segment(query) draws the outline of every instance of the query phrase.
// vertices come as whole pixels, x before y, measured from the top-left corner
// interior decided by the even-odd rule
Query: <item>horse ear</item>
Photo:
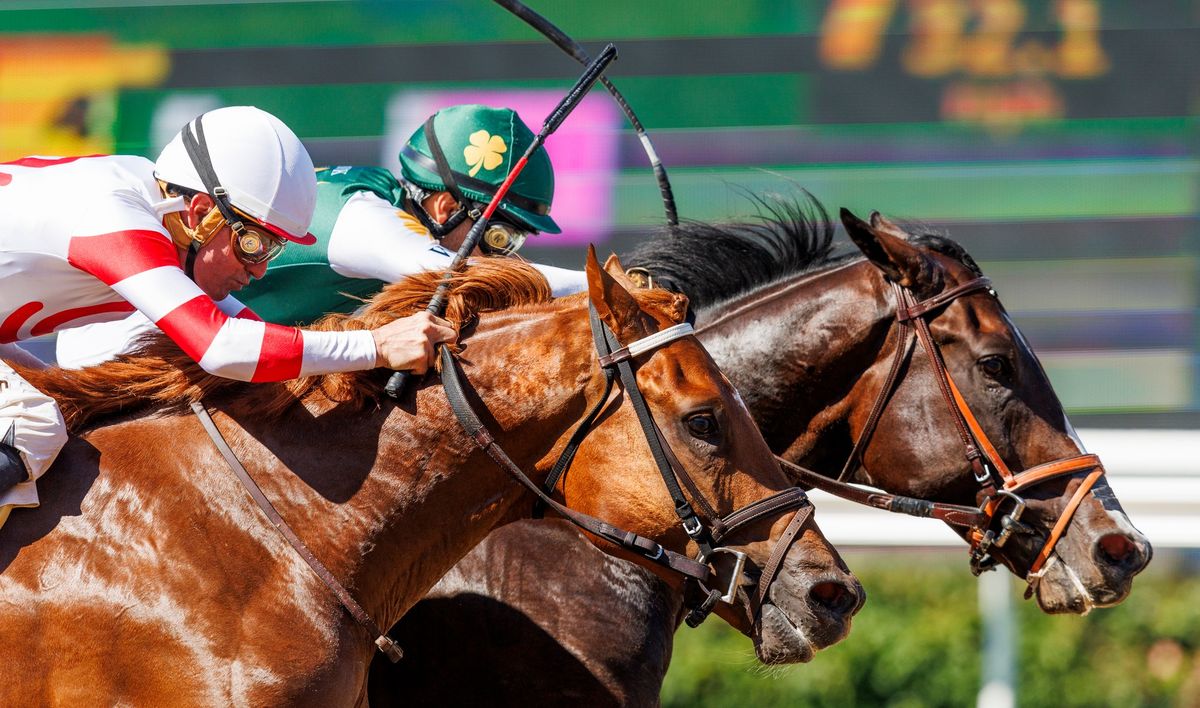
[[[902,286],[923,291],[936,290],[939,286],[935,265],[925,254],[921,248],[909,242],[903,229],[876,212],[872,212],[869,223],[863,221],[847,209],[841,208],[840,216],[849,236],[871,263],[880,269],[888,279]]]
[[[624,287],[628,290],[633,290],[639,287],[626,273],[624,268],[616,254],[611,254],[606,261],[603,267],[606,272],[611,275]]]
[[[641,322],[641,309],[631,292],[611,274],[600,266],[593,246],[589,245],[586,266],[589,296],[600,318],[622,342],[635,340],[647,334]]]

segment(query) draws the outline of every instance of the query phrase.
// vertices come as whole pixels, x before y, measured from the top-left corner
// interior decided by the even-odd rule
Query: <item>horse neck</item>
[[[390,626],[448,570],[495,526],[529,513],[527,492],[494,464],[460,428],[439,385],[429,383],[417,392],[415,410],[386,405],[372,414],[328,408],[315,415],[297,405],[285,420],[271,423],[271,428],[292,424],[297,432],[285,446],[268,446],[276,454],[277,468],[263,486],[285,519],[292,520],[301,536],[382,626]],[[587,383],[598,376],[585,319],[576,308],[573,313],[553,312],[548,316],[497,316],[469,337],[461,355],[462,369],[477,397],[467,395],[501,446],[519,466],[541,481],[533,466],[581,416],[586,392],[598,396]],[[251,446],[270,439],[271,429],[247,426]]]
[[[724,302],[703,311],[698,335],[714,358],[739,391],[773,451],[822,470],[841,464],[851,445],[845,428],[850,409],[848,397],[863,373],[875,362],[896,316],[887,286],[876,268],[863,260],[827,270],[794,276],[767,287]]]

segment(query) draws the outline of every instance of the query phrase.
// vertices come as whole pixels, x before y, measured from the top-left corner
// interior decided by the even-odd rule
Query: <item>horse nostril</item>
[[[820,582],[813,586],[809,594],[813,601],[840,616],[845,615],[858,605],[858,598],[855,592],[840,582]]]
[[[1109,564],[1118,566],[1130,564],[1139,555],[1137,545],[1126,535],[1117,533],[1103,535],[1097,542],[1095,551],[1099,559],[1105,561]]]

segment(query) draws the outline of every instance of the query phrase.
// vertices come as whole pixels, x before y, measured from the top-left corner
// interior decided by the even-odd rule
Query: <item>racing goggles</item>
[[[485,229],[480,242],[480,249],[485,255],[506,256],[516,253],[524,243],[529,234],[529,231],[509,222],[492,217]]]
[[[229,223],[234,254],[243,264],[251,266],[270,261],[282,253],[287,241],[274,235],[235,208],[230,209],[240,218]]]

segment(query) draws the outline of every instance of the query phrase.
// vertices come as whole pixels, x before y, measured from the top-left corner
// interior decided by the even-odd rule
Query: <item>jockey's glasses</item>
[[[282,253],[287,242],[271,233],[264,227],[251,220],[234,207],[232,211],[240,218],[236,221],[229,223],[234,254],[243,264],[251,266],[270,261]]]
[[[524,243],[530,231],[502,219],[497,219],[494,215],[485,229],[480,242],[480,249],[485,255],[507,256],[516,253]]]

